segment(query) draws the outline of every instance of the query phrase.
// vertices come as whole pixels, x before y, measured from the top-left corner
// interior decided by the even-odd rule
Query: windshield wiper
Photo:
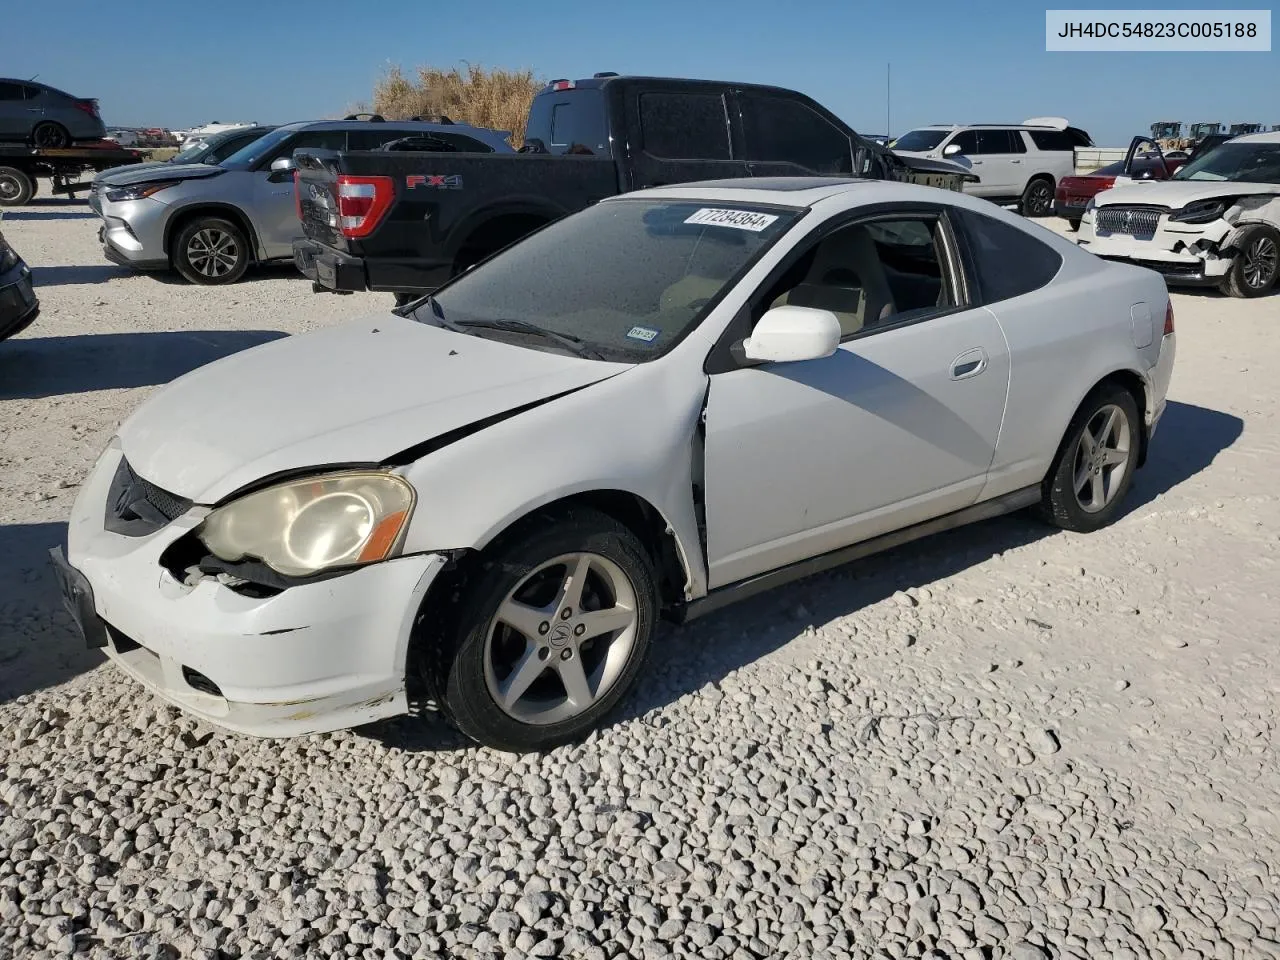
[[[579,356],[597,359],[604,359],[602,354],[579,337],[546,329],[523,320],[508,318],[486,319],[468,319],[445,324],[442,315],[437,315],[442,324],[452,329],[465,328],[474,328],[493,329],[532,335],[555,342]]]

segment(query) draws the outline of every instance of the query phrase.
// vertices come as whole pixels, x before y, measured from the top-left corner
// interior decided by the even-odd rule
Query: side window
[[[1052,130],[1027,131],[1038,149],[1044,151],[1072,151],[1076,145],[1076,138],[1066,131]]]
[[[957,134],[950,142],[948,146],[952,144],[960,145],[962,155],[974,155],[979,153],[978,138],[977,132],[973,130],[966,130]]]
[[[653,92],[641,94],[639,98],[640,127],[643,150],[655,157],[669,159],[729,160],[730,156],[728,119],[721,95]]]
[[[1019,296],[1037,290],[1050,282],[1060,269],[1063,261],[1059,253],[1026,232],[990,217],[967,210],[957,210],[974,262],[977,286],[984,303],[991,303]]]
[[[1025,147],[1018,136],[1015,144],[1015,132],[1007,129],[999,129],[995,130],[982,130],[976,131],[979,154],[997,154],[1020,153],[1025,152]]]
[[[1008,148],[1007,152],[1016,154],[1027,153],[1027,147],[1023,132],[1016,130],[1008,130],[1004,131],[1008,137]]]
[[[791,162],[818,174],[849,174],[853,172],[850,138],[825,118],[802,103],[781,98],[745,94],[740,100],[745,153],[745,159],[764,162]]]
[[[0,101],[20,101],[25,99],[24,91],[26,86],[16,83],[0,82]]]
[[[939,218],[932,215],[915,215],[879,218],[840,228],[807,251],[768,291],[758,311],[786,304],[830,310],[839,318],[843,338],[874,329],[916,319],[956,306]]]
[[[341,130],[316,130],[314,131],[304,131],[287,140],[269,159],[266,165],[281,157],[291,157],[295,150],[304,148],[341,150],[345,149],[347,133]]]

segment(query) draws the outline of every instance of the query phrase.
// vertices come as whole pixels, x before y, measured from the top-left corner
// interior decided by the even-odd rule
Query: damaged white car
[[[1170,284],[1213,286],[1234,297],[1258,297],[1273,289],[1280,278],[1280,132],[1238,137],[1218,146],[1180,168],[1168,182],[1138,182],[1100,192],[1087,207],[1080,224],[1077,242],[1085,249],[1104,258],[1127,261],[1161,272]]]
[[[407,678],[420,677],[433,701],[470,737],[505,750],[537,750],[582,736],[619,702],[640,673],[660,614],[684,620],[764,589],[932,532],[1029,506],[1063,528],[1088,532],[1114,520],[1164,409],[1176,344],[1165,282],[1149,271],[1107,263],[989,203],[954,192],[891,182],[789,178],[677,185],[611,198],[543,229],[415,303],[326,330],[272,342],[196,370],[154,394],[126,421],[82,486],[69,524],[67,552],[53,551],[68,605],[89,641],[161,697],[215,724],[255,735],[294,735],[351,726],[408,711]]]

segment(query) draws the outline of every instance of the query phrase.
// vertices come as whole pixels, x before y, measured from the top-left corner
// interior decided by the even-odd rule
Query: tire
[[[621,702],[642,669],[658,617],[658,588],[653,562],[643,544],[631,530],[604,514],[586,507],[533,518],[502,538],[462,584],[434,635],[423,635],[414,659],[442,711],[464,734],[489,747],[510,752],[538,751],[581,739]],[[585,588],[584,612],[572,600]],[[575,703],[568,691],[572,685],[586,705]],[[572,573],[587,570],[583,578]]]
[[[1028,182],[1024,190],[1019,203],[1019,211],[1025,217],[1036,218],[1049,216],[1052,212],[1054,197],[1054,181],[1048,177],[1037,177]]]
[[[198,217],[182,227],[172,242],[171,259],[173,265],[183,277],[196,285],[218,285],[234,283],[242,277],[249,263],[249,246],[243,231],[237,224],[218,216]]]
[[[35,125],[31,134],[31,146],[42,149],[55,149],[64,148],[70,145],[72,139],[65,127],[58,123],[50,121],[45,121]]]
[[[35,193],[35,182],[24,172],[13,167],[0,166],[0,206],[20,206],[26,204]]]
[[[1078,231],[1080,226],[1081,220],[1080,218],[1070,218],[1069,221],[1069,225],[1072,231]]]
[[[1263,223],[1246,227],[1236,245],[1238,252],[1219,290],[1228,295],[1240,298],[1250,298],[1263,296],[1276,286],[1280,276],[1280,231]]]
[[[1076,532],[1091,532],[1111,524],[1118,517],[1124,499],[1132,483],[1140,451],[1142,426],[1136,402],[1127,389],[1113,383],[1099,386],[1088,396],[1071,421],[1054,463],[1043,482],[1039,512],[1045,521],[1060,528]],[[1091,448],[1098,451],[1097,458],[1091,460]],[[1092,444],[1085,442],[1086,430]],[[1099,451],[1098,439],[1104,441]]]

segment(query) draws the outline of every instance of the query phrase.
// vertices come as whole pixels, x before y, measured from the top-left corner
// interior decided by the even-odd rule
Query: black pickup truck
[[[612,195],[658,185],[735,177],[837,175],[908,181],[956,189],[975,176],[953,163],[901,157],[861,136],[816,102],[797,92],[770,86],[599,74],[589,80],[554,80],[533,99],[521,152],[507,155],[456,152],[447,143],[365,152],[301,150],[295,155],[298,205],[304,236],[294,241],[295,262],[319,292],[392,291],[401,299],[434,289],[454,275],[548,223]]]

